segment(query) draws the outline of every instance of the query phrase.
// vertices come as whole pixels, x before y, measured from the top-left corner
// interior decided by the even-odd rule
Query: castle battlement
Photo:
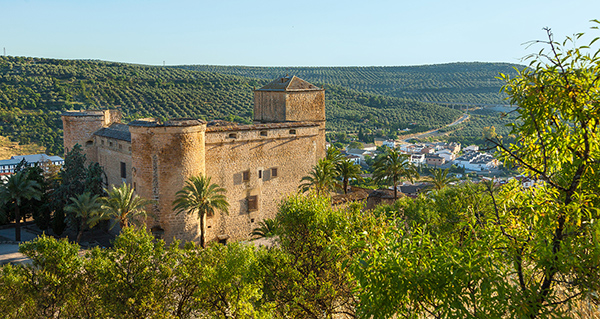
[[[157,202],[149,208],[154,216],[146,221],[148,229],[164,229],[163,238],[169,242],[176,238],[180,240],[197,240],[201,231],[205,232],[207,240],[219,241],[247,239],[260,220],[275,217],[280,199],[296,191],[302,177],[307,175],[315,164],[325,153],[325,115],[324,90],[296,77],[282,77],[255,92],[255,125],[239,125],[222,121],[207,122],[196,119],[174,119],[163,122],[150,118],[136,120],[126,124],[119,123],[121,116],[119,110],[92,110],[63,112],[63,120],[65,152],[77,144],[82,145],[89,161],[98,162],[105,169],[109,184],[116,185],[126,182],[132,185],[138,195]],[[196,215],[174,214],[172,207],[176,192],[182,188],[189,177],[201,174],[211,177],[213,182],[227,190],[227,199],[230,204],[229,214],[220,213],[207,217],[205,230],[199,230],[199,223]]]

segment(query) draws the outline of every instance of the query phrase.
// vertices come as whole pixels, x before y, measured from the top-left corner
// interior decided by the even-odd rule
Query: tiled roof
[[[103,128],[93,133],[97,136],[111,138],[124,141],[131,142],[131,136],[128,125],[123,124],[119,123],[112,123],[109,127]]]
[[[313,91],[324,90],[310,83],[295,76],[288,77],[287,76],[276,79],[268,84],[257,90],[258,91]]]
[[[62,157],[56,156],[49,156],[45,154],[34,154],[32,155],[26,155],[12,156],[11,159],[14,159],[20,161],[24,159],[29,163],[35,163],[44,161],[48,160],[53,161],[63,161]]]

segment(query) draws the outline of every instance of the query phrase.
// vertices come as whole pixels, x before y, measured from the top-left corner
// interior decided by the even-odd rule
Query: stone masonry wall
[[[255,121],[264,123],[271,122],[285,122],[290,121],[294,122],[301,121],[311,121],[318,122],[325,121],[325,90],[297,91],[262,91],[258,90],[254,92],[255,96],[254,103],[255,103],[254,112]]]
[[[263,123],[270,122],[286,122],[286,115],[285,110],[287,98],[287,92],[260,91],[256,90],[254,93],[254,121]]]
[[[124,183],[132,184],[132,166],[131,143],[125,141],[104,137],[95,136],[95,143],[97,150],[97,161],[103,168],[107,176],[107,181],[110,188],[111,185],[118,186]],[[126,177],[123,179],[121,175],[121,163],[125,163],[126,173]]]
[[[318,91],[305,91],[288,93],[286,97],[286,121],[301,121],[324,122],[326,118],[325,115],[325,90],[320,90]]]
[[[255,101],[254,114],[256,123],[279,122],[313,122],[320,126],[317,139],[317,158],[323,158],[326,152],[325,143],[325,125],[326,121],[325,106],[325,90],[296,91],[267,91],[255,90]]]
[[[237,240],[248,239],[252,230],[257,227],[258,222],[266,218],[272,218],[276,215],[279,203],[285,196],[296,192],[301,178],[309,173],[316,161],[318,126],[311,123],[253,125],[251,129],[239,130],[232,128],[208,128],[206,135],[206,174],[212,178],[212,182],[218,184],[226,189],[230,208],[228,215],[220,213],[207,218],[207,241],[220,239]],[[256,210],[248,211],[248,196],[257,196],[258,206]],[[249,179],[244,182],[244,172],[247,172]],[[277,176],[272,176],[275,168]]]
[[[111,123],[120,122],[121,114],[119,110],[90,110],[88,111],[68,111],[62,114],[63,128],[63,142],[65,154],[77,144],[81,144],[84,153],[88,161],[97,162],[97,153],[93,143],[94,140],[93,133],[104,127],[108,127]]]
[[[196,215],[181,214],[177,215],[173,212],[172,203],[176,198],[175,193],[182,189],[188,177],[204,173],[205,137],[206,124],[197,120],[167,122],[163,124],[138,121],[129,124],[131,135],[133,156],[132,161],[133,181],[137,194],[145,198],[156,200],[156,204],[148,209],[155,216],[147,221],[147,228],[158,226],[165,230],[163,238],[170,243],[174,238],[185,241],[199,241],[199,223]]]

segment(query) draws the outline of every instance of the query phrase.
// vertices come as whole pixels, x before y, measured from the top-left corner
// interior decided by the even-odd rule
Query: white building
[[[475,152],[479,151],[479,146],[475,145],[471,145],[469,146],[464,148],[463,150],[466,151],[475,151]]]
[[[365,156],[367,156],[374,157],[374,153],[370,151],[358,149],[349,149],[345,152],[347,153],[347,157],[350,156],[356,156],[359,158],[358,163],[362,165],[363,164],[365,164]]]
[[[383,140],[382,145],[385,146],[389,147],[393,149],[396,147],[396,142],[394,140],[390,139],[384,141]]]
[[[499,163],[493,156],[487,153],[473,152],[467,152],[462,156],[458,158],[454,162],[456,166],[465,168],[467,170],[479,171],[484,170],[496,168],[498,167]]]
[[[347,159],[355,164],[361,165],[361,159],[360,157],[356,155],[349,154],[346,156],[346,160]]]
[[[425,154],[412,154],[410,160],[413,164],[422,164],[426,162]]]
[[[36,165],[44,162],[48,162],[54,165],[63,165],[64,161],[61,157],[57,156],[49,156],[45,154],[36,154],[32,155],[21,155],[13,156],[9,159],[5,160],[0,160],[0,175],[13,175],[17,166],[21,161],[25,160],[28,166],[32,167]]]
[[[455,155],[451,150],[447,149],[443,149],[436,152],[434,153],[445,159],[445,162],[450,162],[454,160],[455,159]]]

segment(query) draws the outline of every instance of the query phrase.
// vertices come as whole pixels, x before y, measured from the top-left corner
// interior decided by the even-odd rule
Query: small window
[[[243,181],[249,181],[250,179],[250,171],[245,171],[242,173]]]
[[[289,134],[295,135],[296,134],[296,130],[295,129],[291,129],[290,131],[289,129]]]
[[[109,143],[109,146],[113,147],[111,146],[113,146],[113,142],[111,140]]]
[[[125,179],[126,177],[127,179],[126,168],[126,163],[122,162],[120,162],[121,178]]]
[[[248,210],[250,211],[254,211],[258,209],[258,203],[257,196],[255,195],[253,196],[249,196],[248,199]]]
[[[228,137],[233,139],[237,138],[237,134],[235,133],[230,133],[228,136]]]
[[[101,143],[102,146],[103,144],[104,146],[105,142],[102,138]]]
[[[120,143],[118,146],[119,150],[122,150],[122,146]]]
[[[276,168],[272,168],[271,171],[271,177],[277,177],[278,175],[278,169]]]
[[[260,131],[260,136],[262,136],[266,137],[267,135],[267,131]]]
[[[86,147],[89,147],[93,145],[93,141],[90,140],[86,142]]]
[[[130,153],[132,149],[132,148],[130,146],[128,149]]]
[[[258,178],[261,179],[262,177],[262,170],[259,170],[258,173]]]

